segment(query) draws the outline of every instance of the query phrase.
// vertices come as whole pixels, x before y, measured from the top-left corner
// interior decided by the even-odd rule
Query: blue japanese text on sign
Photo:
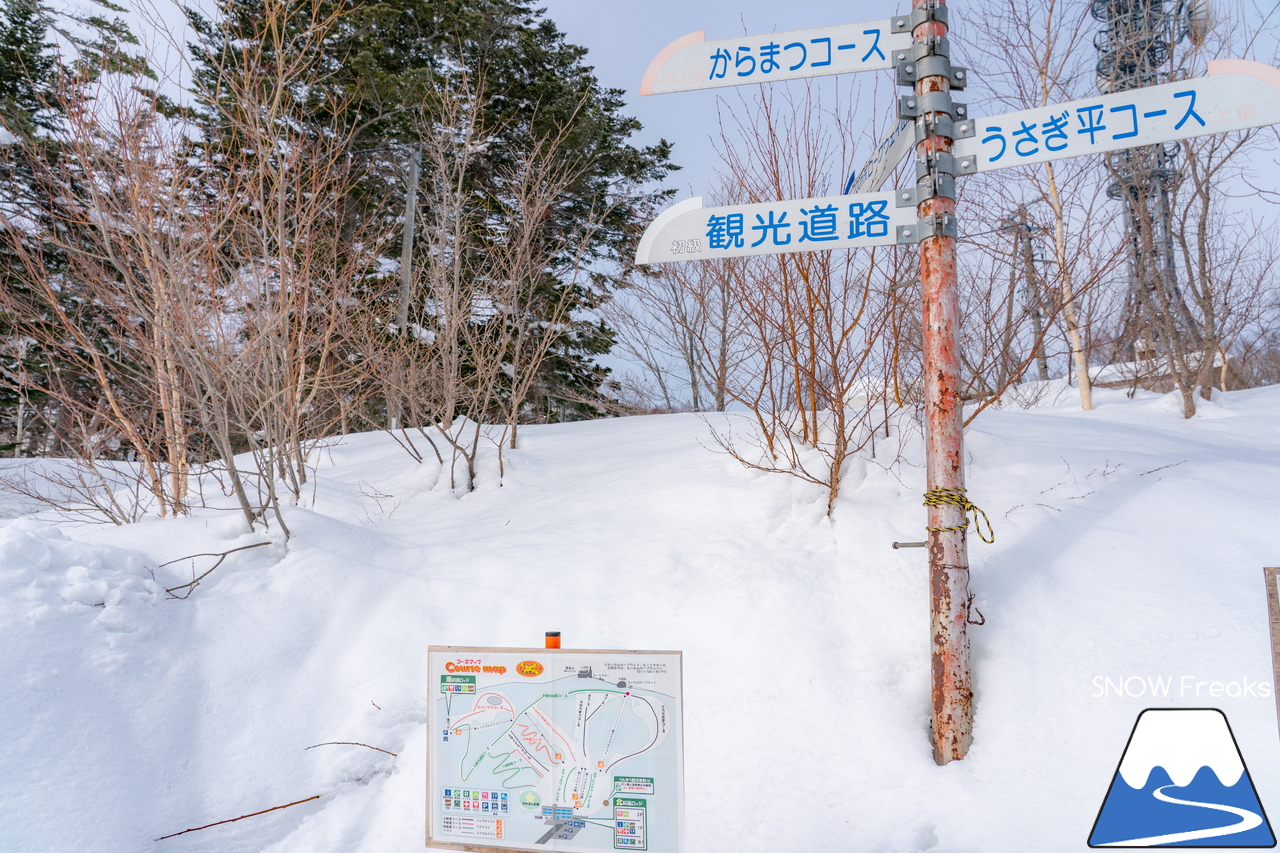
[[[886,20],[711,41],[703,41],[704,32],[691,33],[669,44],[651,63],[642,81],[640,94],[644,95],[770,82],[886,68],[892,67],[892,51],[910,49],[912,38],[907,32],[890,32],[890,21]]]
[[[700,197],[677,204],[662,213],[646,230],[637,253],[637,263],[642,264],[895,244],[897,226],[916,224],[916,207],[896,208],[892,192],[782,201],[703,209]]]
[[[956,157],[975,156],[977,172],[1104,152],[1271,124],[1280,120],[1280,71],[1262,64],[1238,60],[1210,61],[1208,76],[996,116],[970,120],[975,134],[955,141],[953,152]]]

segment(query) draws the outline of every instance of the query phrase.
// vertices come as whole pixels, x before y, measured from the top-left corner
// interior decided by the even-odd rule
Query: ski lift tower
[[[1169,307],[1178,333],[1198,339],[1196,324],[1179,287],[1176,271],[1169,193],[1177,178],[1179,143],[1169,142],[1116,151],[1106,155],[1108,167],[1114,178],[1107,191],[1109,197],[1123,202],[1123,217],[1130,244],[1129,285],[1124,312],[1120,361],[1153,356],[1155,329],[1149,306],[1162,303]],[[1196,46],[1204,42],[1211,25],[1210,0],[1092,0],[1091,13],[1102,25],[1094,40],[1099,56],[1096,81],[1099,92],[1105,94],[1170,82],[1181,75],[1171,61],[1173,46],[1187,38]]]

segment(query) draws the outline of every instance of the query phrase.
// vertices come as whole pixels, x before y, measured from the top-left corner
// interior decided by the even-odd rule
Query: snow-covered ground
[[[477,491],[459,498],[439,485],[436,465],[418,465],[382,435],[354,435],[319,452],[310,505],[287,510],[292,540],[234,554],[186,600],[166,600],[150,573],[167,560],[264,540],[223,508],[120,528],[9,518],[0,531],[0,851],[298,851],[416,851],[424,845],[425,656],[428,644],[540,646],[544,630],[562,630],[566,647],[684,650],[687,851],[984,851],[1082,851],[1137,714],[1143,707],[1221,707],[1228,716],[1264,806],[1280,817],[1280,748],[1271,680],[1262,566],[1280,563],[1280,387],[1228,393],[1187,422],[1176,399],[1100,392],[1098,410],[1084,414],[1070,406],[984,412],[968,431],[970,496],[992,516],[996,545],[971,544],[975,601],[987,624],[972,629],[977,730],[969,758],[939,769],[931,760],[928,739],[927,585],[924,551],[891,549],[892,541],[924,538],[918,441],[906,443],[907,465],[854,464],[833,517],[825,516],[822,491],[787,477],[750,471],[715,450],[706,421],[687,414],[527,428],[500,487],[492,458],[485,462]],[[309,803],[161,841],[158,837],[316,795]],[[158,569],[159,582],[171,587],[211,564],[206,557]],[[357,741],[395,754],[354,746],[312,744]]]

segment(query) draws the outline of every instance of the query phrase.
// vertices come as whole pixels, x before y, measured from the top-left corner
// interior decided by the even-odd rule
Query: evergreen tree
[[[130,74],[150,74],[145,60],[130,49],[139,44],[123,20],[56,10],[33,0],[4,0],[0,5],[0,121],[10,134],[18,137],[38,131],[56,131],[60,97],[70,95],[69,91],[58,92],[59,85],[82,95],[84,85],[106,71]],[[65,65],[51,37],[56,34],[69,46],[72,59]],[[123,8],[107,0],[93,0],[106,11],[125,12]]]
[[[27,0],[6,0],[0,14],[0,119],[11,136],[27,135],[37,128],[53,130],[54,124],[49,106],[56,61],[52,44],[47,40],[48,20],[35,5]]]
[[[66,264],[59,253],[42,244],[41,235],[54,226],[58,205],[67,202],[60,194],[48,192],[40,177],[56,166],[59,154],[59,133],[68,99],[85,97],[88,85],[103,72],[148,73],[145,61],[129,52],[138,42],[121,19],[59,11],[31,0],[3,0],[0,4],[0,209],[4,214],[0,227],[6,232],[0,240],[0,286],[18,296],[31,290],[15,242],[43,255],[48,272],[59,274]],[[25,433],[28,445],[33,435],[29,429],[19,429],[19,421],[30,424],[42,398],[14,379],[26,372],[39,375],[55,367],[44,352],[29,339],[18,340],[12,333],[14,318],[0,314],[0,451],[20,452],[16,434]],[[55,34],[69,47],[71,58],[65,62],[52,39]],[[125,11],[107,0],[95,0],[105,11]],[[67,282],[66,299],[75,299],[74,282]]]
[[[567,334],[558,330],[527,412],[526,419],[570,419],[598,414],[608,372],[593,361],[612,347],[614,333],[604,325],[583,316],[610,296],[618,271],[628,265],[640,223],[667,193],[653,188],[672,168],[668,143],[641,148],[629,141],[641,125],[623,113],[622,90],[603,88],[585,61],[586,49],[574,45],[527,0],[392,0],[366,5],[350,0],[314,0],[292,6],[285,28],[297,34],[329,15],[341,15],[323,55],[315,58],[316,82],[301,96],[316,133],[339,132],[350,136],[355,149],[376,149],[415,143],[441,101],[474,95],[482,114],[474,117],[488,143],[471,158],[466,189],[471,207],[485,212],[493,235],[500,235],[512,200],[503,185],[503,175],[551,137],[561,138],[559,152],[573,159],[576,178],[545,226],[563,244],[583,246],[594,274],[587,283],[570,283],[564,272],[571,259],[553,257],[539,286],[547,291],[541,303],[569,307],[575,318]],[[193,49],[205,93],[216,93],[219,69],[232,67],[246,48],[239,39],[262,16],[265,0],[219,0],[217,23],[188,8],[187,13],[200,39]],[[364,189],[370,199],[403,198],[402,173],[373,171]],[[206,104],[207,139],[218,136],[217,114],[227,106]],[[419,304],[410,320],[425,327],[432,321]],[[286,51],[292,40],[281,36],[275,41]]]
[[[0,193],[0,197],[14,215],[33,208],[33,180],[29,159],[18,145],[20,140],[31,140],[37,130],[53,130],[55,111],[49,107],[56,63],[52,44],[47,39],[48,19],[36,6],[26,0],[7,0],[0,10],[0,144],[0,171],[6,186]],[[12,383],[0,381],[0,451],[18,451],[19,433],[25,433],[18,419],[31,417],[20,405],[40,401],[27,399]],[[41,370],[40,356],[27,341],[16,341],[9,332],[13,321],[0,313],[0,369],[15,375],[23,369],[37,371]],[[21,264],[8,241],[0,242],[0,286],[14,292],[26,290]]]

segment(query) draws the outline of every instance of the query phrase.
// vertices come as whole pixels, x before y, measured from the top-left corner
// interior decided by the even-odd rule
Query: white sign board
[[[770,254],[776,254],[896,244],[896,227],[917,224],[916,206],[896,208],[893,191],[707,208],[703,208],[701,196],[670,206],[652,222],[643,235],[637,251],[636,264],[648,264]]]
[[[1270,627],[1271,648],[1273,660],[1273,691],[1276,697],[1278,719],[1280,719],[1280,567],[1264,568],[1264,576],[1267,582],[1267,591]]]
[[[851,174],[845,188],[845,194],[857,194],[875,192],[879,190],[901,161],[914,148],[915,132],[914,122],[909,119],[898,119],[890,127],[875,150],[861,169]]]
[[[1280,69],[1246,60],[1220,60],[1208,62],[1208,76],[963,122],[973,126],[975,135],[954,142],[954,157],[976,157],[976,171],[981,172],[1266,125],[1280,121]]]
[[[429,648],[427,846],[472,851],[479,849],[592,853],[623,850],[682,853],[683,799],[681,652],[470,648],[434,646]]]
[[[639,94],[646,95],[770,82],[888,68],[892,67],[891,55],[894,50],[909,50],[913,41],[910,32],[892,32],[890,19],[711,41],[704,41],[705,31],[691,33],[669,44],[651,62],[642,80]]]

